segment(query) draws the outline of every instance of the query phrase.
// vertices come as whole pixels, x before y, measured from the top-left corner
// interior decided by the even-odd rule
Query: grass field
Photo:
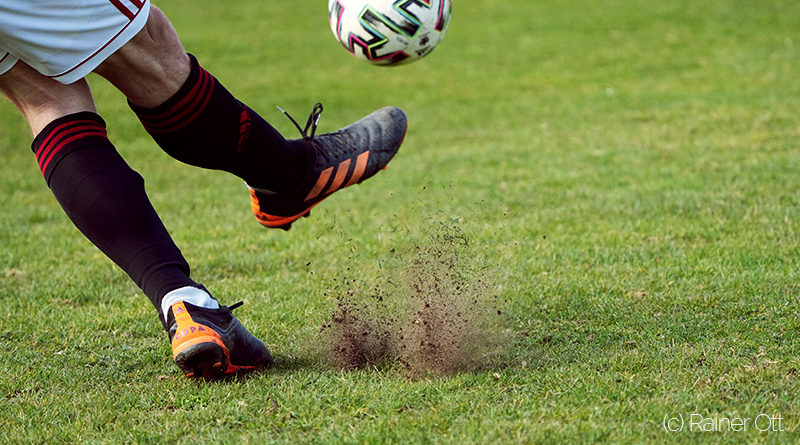
[[[236,315],[276,353],[275,369],[220,383],[188,381],[172,363],[168,344],[150,304],[128,278],[75,230],[48,191],[30,151],[28,128],[8,102],[0,103],[0,437],[1,443],[340,443],[787,443],[800,441],[800,275],[800,2],[787,0],[652,1],[626,0],[552,2],[456,0],[450,31],[441,46],[424,61],[399,68],[377,69],[346,55],[330,34],[324,0],[208,2],[173,0],[162,4],[189,50],[236,95],[291,138],[296,131],[274,106],[278,105],[302,118],[317,100],[326,104],[320,130],[334,130],[381,106],[393,103],[407,111],[411,125],[403,148],[389,168],[364,185],[339,192],[288,232],[263,230],[251,216],[246,188],[235,176],[184,166],[161,152],[140,127],[121,95],[94,76],[91,81],[111,138],[130,164],[146,178],[149,195],[200,280],[224,303],[247,302]],[[397,361],[344,372],[319,358],[320,328],[329,318],[343,279],[356,279],[366,288],[383,286],[413,259],[413,246],[429,246],[452,231],[471,241],[458,266],[467,281],[483,278],[502,303],[503,351],[460,373],[412,378]]]

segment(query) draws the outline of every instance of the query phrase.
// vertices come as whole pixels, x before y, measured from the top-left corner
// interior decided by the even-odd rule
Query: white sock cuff
[[[190,303],[195,306],[213,309],[217,309],[220,307],[218,302],[212,296],[202,289],[190,286],[188,286],[171,291],[164,296],[161,303],[162,311],[165,321],[169,310],[172,305],[181,301]]]

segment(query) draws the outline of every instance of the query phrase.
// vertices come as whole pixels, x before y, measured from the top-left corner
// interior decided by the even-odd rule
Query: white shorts
[[[85,76],[138,33],[146,23],[150,7],[149,0],[0,0],[0,74],[5,73],[20,59],[44,75],[66,84],[79,80]]]

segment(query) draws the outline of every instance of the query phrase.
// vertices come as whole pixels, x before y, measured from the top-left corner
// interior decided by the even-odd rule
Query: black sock
[[[49,124],[34,140],[32,147],[48,185],[72,222],[89,240],[125,271],[149,298],[161,316],[161,300],[167,292],[186,286],[202,287],[189,278],[190,268],[160,220],[146,195],[142,177],[128,166],[107,138],[104,121],[96,113],[82,112],[60,118]]]
[[[290,191],[297,187],[303,178],[305,162],[305,153],[297,142],[287,140],[276,130],[256,113],[233,97],[220,82],[200,66],[194,56],[190,55],[191,69],[188,79],[176,94],[158,107],[149,109],[128,103],[136,113],[147,131],[164,151],[173,157],[187,164],[207,168],[227,171],[245,180],[248,185],[278,192]]]

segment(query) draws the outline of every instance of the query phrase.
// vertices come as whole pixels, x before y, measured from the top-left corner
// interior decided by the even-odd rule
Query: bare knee
[[[178,90],[188,76],[190,68],[190,62],[175,30],[164,13],[158,8],[151,6],[147,23],[143,29],[125,45],[102,63],[95,71],[113,84],[135,104],[150,107],[161,104]]]
[[[164,66],[168,66],[174,69],[179,69],[185,64],[182,62],[188,62],[188,58],[179,39],[176,31],[164,13],[157,7],[151,5],[148,21],[142,31],[132,39],[132,43],[149,52],[154,51],[164,56],[159,58],[159,62]]]
[[[83,111],[96,111],[91,91],[85,80],[81,80],[71,84],[63,84],[41,74],[20,60],[7,72],[0,76],[0,89],[14,104],[26,119],[34,135],[38,134],[46,125],[58,118],[71,114]]]

